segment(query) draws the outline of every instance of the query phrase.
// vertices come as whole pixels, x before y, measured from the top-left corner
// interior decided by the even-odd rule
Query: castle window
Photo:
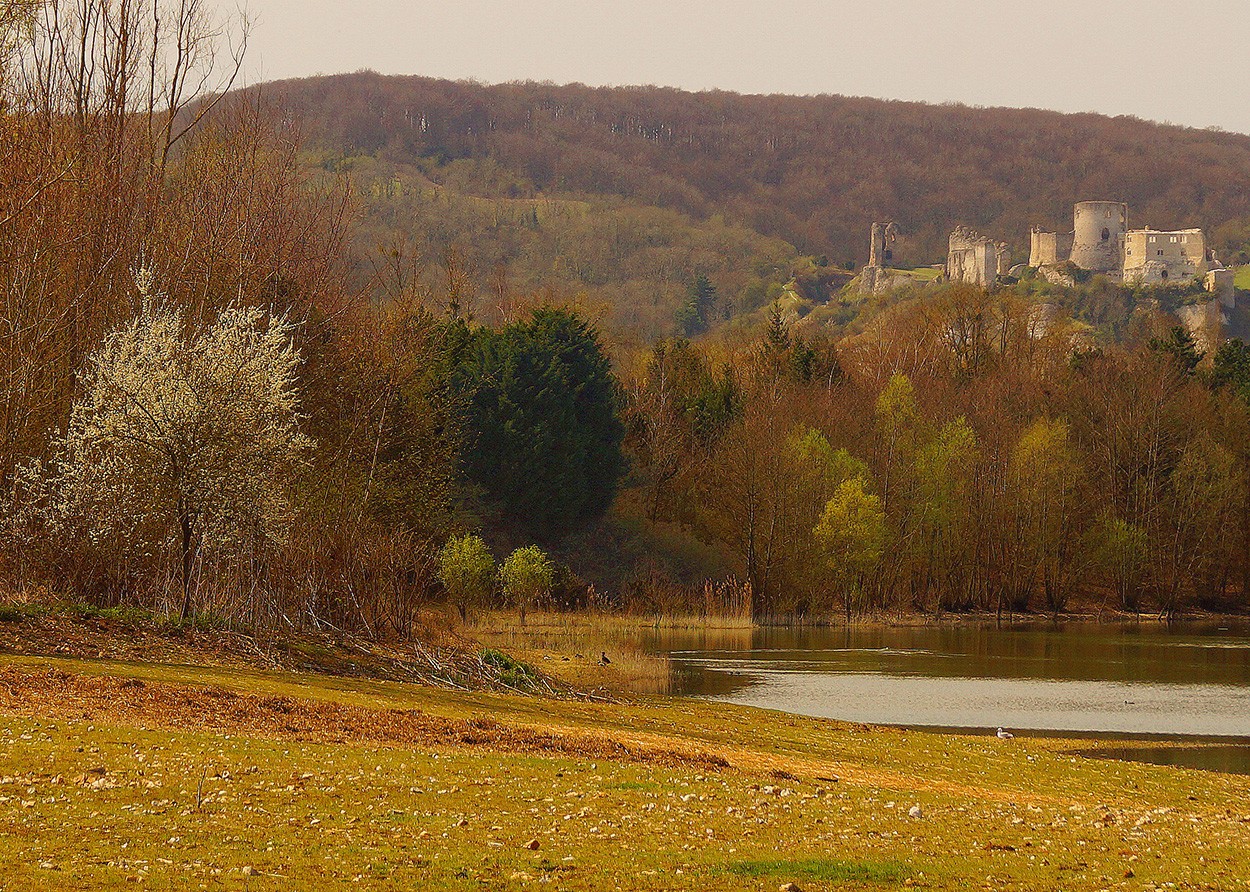
[[[1168,269],[1162,270],[1160,275],[1162,280],[1167,280],[1169,276]]]
[[[1110,232],[1109,229],[1104,227],[1101,237],[1104,242],[1109,240],[1110,236]]]
[[[1156,252],[1158,256],[1164,256],[1164,250],[1160,249]]]
[[[1174,244],[1177,243],[1178,239],[1175,235],[1170,238],[1170,242]]]
[[[1181,238],[1181,242],[1183,243],[1187,243],[1187,236],[1182,234]]]
[[[1155,236],[1151,236],[1150,238],[1149,236],[1149,243],[1154,244],[1157,240]]]

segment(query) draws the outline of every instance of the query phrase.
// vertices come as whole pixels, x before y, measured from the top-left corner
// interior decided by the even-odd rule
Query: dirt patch
[[[183,731],[212,731],[320,743],[366,743],[424,748],[482,748],[501,752],[543,754],[695,768],[709,772],[729,766],[725,759],[714,754],[632,746],[600,736],[568,734],[505,725],[488,719],[453,719],[430,715],[418,710],[382,709],[286,697],[243,694],[225,689],[71,674],[52,669],[42,671],[0,668],[0,712],[36,717],[99,721]]]

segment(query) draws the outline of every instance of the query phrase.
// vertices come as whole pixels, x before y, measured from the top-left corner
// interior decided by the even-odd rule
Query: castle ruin
[[[1074,205],[1072,232],[1057,232],[1034,226],[1030,232],[1030,262],[1013,266],[1010,246],[960,225],[949,236],[947,261],[937,277],[892,268],[893,246],[901,232],[895,222],[879,222],[872,225],[869,261],[858,280],[859,291],[877,296],[899,289],[930,286],[943,281],[958,282],[993,291],[1005,278],[1028,275],[1031,267],[1038,276],[1055,284],[1073,287],[1088,274],[1097,274],[1124,285],[1164,286],[1199,281],[1211,298],[1181,306],[1176,314],[1202,350],[1210,352],[1224,339],[1237,302],[1234,270],[1220,263],[1208,246],[1201,228],[1167,231],[1150,228],[1129,229],[1129,206],[1122,201],[1081,201]],[[1050,328],[1049,318],[1039,328]]]
[[[1007,243],[995,241],[963,226],[958,226],[950,235],[947,263],[945,269],[948,281],[966,283],[990,290],[996,286],[999,277],[1008,275],[1011,265],[1011,252]]]
[[[894,222],[878,222],[872,224],[869,267],[885,269],[892,262],[893,258],[892,246],[897,239],[900,231],[898,225]]]
[[[1072,233],[1059,233],[1035,227],[1031,230],[1031,248],[1029,264],[1050,280],[1070,284],[1069,275],[1061,268],[1069,264],[1080,270],[1101,274],[1124,284],[1159,285],[1202,277],[1213,294],[1220,291],[1222,276],[1211,277],[1208,273],[1223,269],[1206,246],[1204,232],[1199,229],[1165,231],[1149,228],[1129,229],[1129,209],[1126,203],[1109,201],[1084,201],[1074,205],[1074,227]]]
[[[1165,284],[1206,274],[1208,258],[1204,233],[1199,229],[1167,232],[1150,229],[1129,232],[1124,249],[1124,282],[1134,284]]]
[[[869,262],[862,272],[860,279],[860,288],[864,293],[879,294],[910,284],[910,279],[892,275],[889,268],[893,260],[893,247],[901,232],[896,222],[889,221],[872,223]]]
[[[1199,279],[1213,298],[1204,303],[1182,306],[1178,312],[1179,319],[1204,352],[1214,349],[1222,339],[1228,319],[1225,311],[1236,307],[1235,271],[1224,267],[1207,247],[1204,232],[1200,229],[1165,231],[1151,228],[1129,229],[1128,204],[1109,201],[1086,201],[1075,204],[1073,233],[1057,233],[1034,227],[1031,231],[1031,252],[1029,264],[1043,277],[1058,284],[1074,285],[1073,268],[1099,274],[1127,285],[1166,285]]]

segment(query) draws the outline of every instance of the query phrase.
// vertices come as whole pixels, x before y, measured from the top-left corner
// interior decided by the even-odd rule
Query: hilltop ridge
[[[362,72],[263,84],[244,92],[299,120],[310,163],[329,172],[350,172],[366,201],[365,247],[404,239],[423,266],[437,266],[452,246],[481,280],[504,268],[520,289],[557,288],[628,310],[625,323],[649,336],[668,333],[684,287],[698,274],[708,274],[719,287],[727,315],[762,307],[795,275],[821,287],[818,270],[792,267],[807,255],[832,268],[859,268],[865,260],[870,223],[896,219],[904,230],[897,252],[899,265],[926,265],[944,260],[948,234],[956,224],[1012,235],[1017,256],[1027,256],[1030,226],[1063,218],[1079,196],[1111,195],[1134,206],[1135,219],[1172,227],[1201,226],[1224,257],[1250,248],[1250,135],[1177,127],[1124,117],[822,96],[746,95],[652,87],[599,88],[541,83],[485,84]]]
[[[303,115],[308,140],[323,147],[399,160],[429,159],[441,167],[466,158],[491,159],[498,167],[494,184],[481,178],[473,185],[512,195],[573,192],[616,195],[698,216],[719,212],[812,253],[859,258],[868,224],[877,219],[899,219],[924,257],[938,253],[953,223],[1027,233],[1030,224],[1066,215],[1075,196],[1111,195],[1134,206],[1138,220],[1213,227],[1250,213],[1250,135],[1158,124],[1134,118],[1023,109],[981,108],[834,96],[748,95],[651,87],[597,88],[536,83],[485,84],[363,73],[268,83],[263,90]]]

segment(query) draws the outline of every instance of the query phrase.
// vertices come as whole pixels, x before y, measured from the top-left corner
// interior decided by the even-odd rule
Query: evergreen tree
[[[570,531],[578,522],[601,515],[609,507],[625,464],[621,450],[624,428],[617,415],[619,389],[595,330],[575,312],[561,309],[539,309],[529,321],[516,323],[498,331],[478,330],[457,371],[456,382],[464,401],[468,439],[465,464],[470,477],[514,520],[543,536],[556,536]]]
[[[1186,329],[1180,326],[1176,326],[1170,329],[1168,337],[1162,339],[1152,338],[1149,343],[1150,349],[1170,358],[1184,375],[1193,373],[1202,358],[1202,353],[1198,351],[1195,341]]]
[[[1217,388],[1229,387],[1245,401],[1250,404],[1250,346],[1235,337],[1223,343],[1215,354],[1210,382]]]
[[[766,334],[766,347],[772,354],[782,354],[791,347],[791,340],[789,327],[779,303],[775,302],[770,306],[768,328]]]
[[[718,300],[716,288],[705,275],[700,274],[688,289],[686,300],[678,310],[676,320],[679,328],[684,335],[692,336],[704,333],[709,329]]]

